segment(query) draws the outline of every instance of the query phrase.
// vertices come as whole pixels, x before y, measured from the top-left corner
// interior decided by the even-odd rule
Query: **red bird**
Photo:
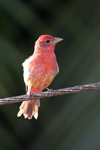
[[[23,66],[24,73],[23,73],[25,85],[26,85],[26,93],[29,95],[35,93],[41,92],[42,90],[46,88],[50,85],[54,78],[58,73],[59,72],[59,68],[57,63],[56,56],[54,52],[55,44],[63,40],[62,38],[55,37],[48,35],[41,35],[38,39],[35,44],[34,51],[33,55],[31,56],[23,62],[22,66]],[[40,101],[39,99],[35,99],[37,100],[23,101],[22,103],[19,109],[20,109],[17,115],[19,117],[23,114],[25,118],[32,119],[32,117],[33,115],[36,120],[38,117],[38,108],[40,105]]]

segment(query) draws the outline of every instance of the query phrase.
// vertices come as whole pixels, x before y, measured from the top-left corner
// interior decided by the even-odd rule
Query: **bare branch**
[[[52,97],[53,96],[62,95],[66,94],[75,93],[79,92],[92,90],[96,89],[100,89],[100,82],[96,83],[95,83],[83,85],[71,87],[61,89],[48,91],[39,93],[35,93],[31,95],[33,96],[29,97],[28,95],[24,95],[11,97],[0,99],[0,105],[8,104],[13,103],[20,102],[24,101],[29,100],[40,98]]]

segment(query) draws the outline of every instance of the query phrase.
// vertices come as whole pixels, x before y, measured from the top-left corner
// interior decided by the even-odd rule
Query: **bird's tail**
[[[38,107],[40,107],[40,99],[35,99],[37,100],[23,101],[19,108],[20,109],[17,115],[17,117],[19,117],[23,114],[25,118],[32,119],[32,117],[33,115],[36,120],[38,117]]]

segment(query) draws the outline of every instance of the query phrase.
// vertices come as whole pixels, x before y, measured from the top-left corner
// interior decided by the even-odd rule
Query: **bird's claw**
[[[32,94],[30,91],[28,95],[29,97],[30,98],[31,98],[33,94]]]
[[[46,88],[48,92],[52,92],[53,90],[54,89],[50,89],[46,87]]]

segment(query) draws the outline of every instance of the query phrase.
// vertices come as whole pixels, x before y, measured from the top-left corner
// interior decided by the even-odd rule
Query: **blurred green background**
[[[41,34],[48,34],[65,39],[56,46],[55,52],[57,56],[57,60],[60,68],[60,72],[49,87],[49,88],[56,89],[78,85],[99,82],[100,80],[100,0],[51,0],[46,1],[44,0],[0,0],[0,98],[12,96],[25,94],[25,89],[23,79],[23,72],[21,64],[23,61],[33,53],[34,43]],[[20,103],[18,103],[0,106],[0,149],[3,150],[70,150],[100,150],[100,90],[95,90],[93,91],[85,92],[74,94],[60,96],[49,98],[41,99],[41,106],[39,109],[39,116],[38,120],[32,119],[33,120],[24,119],[24,117],[17,118],[16,114],[18,112]]]

